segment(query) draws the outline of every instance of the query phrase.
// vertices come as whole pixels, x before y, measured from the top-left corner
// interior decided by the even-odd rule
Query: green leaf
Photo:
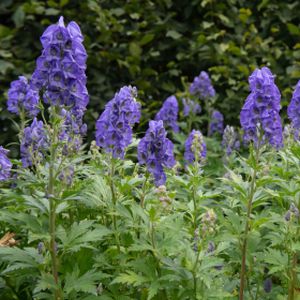
[[[97,285],[102,278],[101,273],[102,272],[96,272],[95,270],[89,271],[84,274],[80,276],[79,271],[77,265],[76,266],[73,272],[68,274],[67,274],[65,283],[64,290],[66,294],[70,294],[72,291],[88,293],[90,294],[97,295]]]
[[[175,40],[176,40],[182,37],[182,36],[183,35],[178,32],[174,30],[169,30],[168,32],[167,30],[166,37],[170,37]]]
[[[143,36],[139,43],[141,46],[145,45],[152,41],[154,39],[155,35],[151,33],[149,34],[147,34]]]
[[[120,283],[123,284],[128,284],[133,286],[136,287],[140,286],[149,281],[148,278],[145,277],[132,271],[128,271],[125,273],[123,273],[117,276],[111,283],[112,284]]]

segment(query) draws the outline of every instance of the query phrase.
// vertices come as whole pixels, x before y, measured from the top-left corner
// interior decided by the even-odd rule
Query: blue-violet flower
[[[47,138],[43,124],[43,122],[38,120],[35,118],[30,126],[25,128],[23,134],[20,148],[21,156],[23,167],[28,167],[34,164],[41,162],[44,157],[44,152],[48,147],[48,143]]]
[[[156,121],[162,120],[164,122],[164,126],[166,127],[170,127],[175,133],[179,132],[179,128],[177,123],[178,113],[178,104],[177,100],[175,96],[171,96],[167,98],[163,104],[163,105],[156,115],[155,118]]]
[[[283,145],[282,125],[279,113],[280,109],[280,101],[281,95],[274,81],[275,77],[267,67],[263,67],[262,69],[256,69],[249,78],[250,89],[251,91],[250,95],[248,96],[240,114],[240,119],[241,125],[244,131],[244,140],[247,142],[252,141],[256,144],[265,140],[267,140],[273,147],[278,148]]]
[[[209,126],[209,130],[208,135],[212,136],[215,132],[216,133],[222,134],[224,129],[224,118],[222,113],[217,110],[214,110],[212,113],[211,120]]]
[[[0,147],[0,181],[5,181],[9,179],[10,178],[10,174],[12,166],[12,164],[7,155],[9,151],[5,149],[1,146]]]
[[[32,89],[28,82],[27,78],[23,76],[19,76],[19,79],[12,82],[8,91],[8,99],[7,103],[8,111],[15,114],[19,115],[23,111],[31,117],[36,116],[39,112],[38,106],[39,102],[39,95],[37,91]]]
[[[191,164],[195,162],[201,163],[205,160],[206,156],[206,145],[203,136],[201,132],[196,130],[192,130],[185,143],[185,150],[184,157],[187,162]]]
[[[135,123],[139,122],[141,106],[136,100],[137,95],[137,91],[135,87],[128,86],[124,86],[119,92],[115,94],[114,98],[107,103],[104,111],[99,118],[96,124],[96,145],[103,148],[108,152],[112,152],[114,158],[123,158],[125,153],[125,148],[132,142],[132,128]]]
[[[173,151],[173,144],[166,136],[166,132],[163,125],[163,121],[149,121],[149,128],[146,133],[144,137],[140,141],[138,147],[138,159],[140,164],[146,164],[148,170],[154,177],[155,185],[157,186],[164,185],[166,181],[166,175],[164,171],[164,167],[171,168],[175,165],[175,161]]]
[[[200,76],[195,77],[189,89],[191,94],[199,96],[200,99],[203,100],[214,97],[216,93],[214,88],[209,77],[208,73],[204,71],[201,71],[199,75]]]

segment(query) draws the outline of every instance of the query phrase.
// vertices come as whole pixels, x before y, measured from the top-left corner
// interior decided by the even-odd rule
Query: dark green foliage
[[[11,81],[23,74],[30,75],[34,69],[35,61],[41,50],[39,38],[46,26],[57,21],[59,15],[64,15],[66,21],[75,20],[81,26],[85,39],[85,45],[89,54],[88,65],[88,86],[91,100],[86,118],[89,124],[90,136],[94,130],[94,123],[104,105],[123,84],[130,84],[138,86],[140,97],[147,106],[143,113],[142,126],[152,117],[166,97],[183,89],[182,82],[189,82],[202,70],[209,70],[212,76],[213,83],[219,95],[217,105],[225,116],[226,123],[238,124],[238,115],[242,104],[247,94],[247,79],[249,74],[256,66],[269,65],[274,73],[278,76],[276,81],[283,94],[283,107],[289,101],[292,87],[300,76],[299,58],[300,56],[299,1],[256,1],[236,0],[216,1],[212,0],[176,1],[163,0],[149,1],[112,1],[88,0],[32,1],[2,0],[0,4],[0,65],[1,130],[0,140],[2,145],[11,141],[12,124],[9,113],[5,110],[6,92]]]

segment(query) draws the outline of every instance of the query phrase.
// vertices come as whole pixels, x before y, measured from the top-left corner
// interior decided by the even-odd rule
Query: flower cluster
[[[184,157],[187,162],[193,164],[191,163],[197,162],[202,163],[204,160],[206,156],[206,144],[205,144],[203,136],[201,132],[196,130],[192,130],[185,143],[185,150]]]
[[[183,115],[186,117],[190,115],[190,113],[194,114],[195,115],[201,112],[201,106],[196,102],[190,99],[186,99],[184,98],[182,99],[183,107]]]
[[[19,76],[19,79],[12,82],[8,91],[8,99],[7,103],[8,111],[15,114],[19,115],[23,111],[31,117],[36,116],[39,112],[38,106],[39,102],[39,95],[37,91],[32,89],[29,84],[27,79],[23,76]]]
[[[217,216],[213,209],[209,209],[202,215],[201,222],[202,228],[201,226],[202,232],[202,236],[205,237],[205,236],[213,234],[215,232],[216,226]]]
[[[86,86],[86,74],[85,76],[87,54],[82,42],[83,38],[79,26],[73,21],[66,26],[64,24],[63,17],[60,17],[58,24],[51,25],[46,29],[41,38],[43,49],[41,56],[37,59],[36,68],[32,76],[31,84],[34,89],[42,92],[44,102],[53,106],[60,106],[61,110],[61,117],[64,118],[63,125],[59,134],[60,140],[65,143],[63,153],[68,154],[74,150],[78,150],[82,141],[81,133],[85,131],[86,125],[82,125],[82,119],[89,100],[88,92]]]
[[[48,147],[48,142],[44,127],[42,121],[39,121],[35,118],[30,126],[25,128],[23,134],[20,148],[21,156],[22,163],[24,167],[28,167],[40,162],[44,157],[44,152]]]
[[[10,174],[12,166],[12,164],[10,160],[8,159],[7,155],[9,151],[5,149],[1,146],[0,147],[0,181],[5,181],[9,179],[10,178]]]
[[[298,208],[294,205],[296,204],[292,203],[291,204],[289,209],[285,215],[285,217],[284,217],[286,221],[290,221],[291,217],[296,217],[298,220],[300,215]]]
[[[257,143],[261,140],[265,139],[273,146],[277,148],[281,147],[283,143],[282,128],[281,121],[279,113],[280,109],[280,101],[281,95],[274,81],[274,77],[271,72],[266,66],[261,69],[256,69],[249,78],[249,81],[251,93],[247,98],[240,115],[240,119],[241,125],[244,131],[244,137],[245,141],[253,141]]]
[[[37,60],[36,68],[32,76],[32,85],[35,89],[43,91],[43,101],[52,105],[64,105],[72,108],[74,115],[78,109],[85,110],[89,100],[88,93],[86,87],[86,74],[85,76],[87,53],[82,43],[83,39],[79,26],[74,22],[70,22],[66,28],[62,17],[60,17],[58,24],[51,25],[46,29],[41,38],[41,42],[43,47],[42,55]]]
[[[295,136],[298,140],[299,139],[300,121],[300,80],[299,80],[293,93],[291,101],[287,109],[287,113],[290,120],[292,124],[292,126],[295,131]]]
[[[63,144],[63,155],[67,155],[78,152],[82,143],[82,136],[86,135],[87,129],[87,125],[82,123],[82,116],[79,112],[78,114],[73,114],[69,111],[65,109],[61,109],[60,114],[62,121],[62,126],[59,133],[59,139]]]
[[[177,123],[178,113],[178,104],[177,100],[175,96],[171,96],[166,99],[158,113],[156,114],[155,119],[157,121],[161,120],[164,122],[164,126],[169,127],[175,132],[179,132],[179,128]]]
[[[203,71],[201,71],[199,75],[200,76],[195,77],[191,85],[189,90],[192,95],[198,95],[200,99],[204,100],[215,96],[215,90],[213,86],[212,85],[211,81],[207,72]]]
[[[138,146],[138,159],[140,164],[146,164],[148,170],[154,177],[155,182],[156,186],[164,185],[166,181],[166,176],[164,171],[164,167],[171,168],[175,165],[175,161],[173,153],[173,145],[171,141],[166,137],[166,132],[163,125],[163,121],[149,121],[149,128],[144,136],[141,140]]]
[[[128,86],[124,86],[119,92],[115,94],[114,98],[107,103],[104,111],[99,118],[96,124],[96,140],[97,146],[104,148],[107,152],[111,152],[115,158],[123,158],[125,153],[125,148],[132,142],[132,126],[139,121],[141,113],[140,111],[141,107],[139,103],[135,99],[137,96],[137,91],[135,87]]]
[[[208,134],[211,135],[212,135],[215,133],[217,133],[222,134],[224,129],[224,118],[222,114],[222,113],[217,110],[214,110],[212,113],[211,120],[209,126],[209,130]]]
[[[240,147],[240,143],[238,135],[234,128],[234,127],[227,125],[224,130],[223,135],[222,145],[225,149],[227,157],[228,156],[232,153],[233,150],[238,150]]]

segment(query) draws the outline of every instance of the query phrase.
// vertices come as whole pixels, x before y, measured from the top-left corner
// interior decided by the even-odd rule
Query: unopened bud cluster
[[[161,185],[159,186],[155,189],[155,193],[158,195],[159,199],[163,206],[163,207],[167,207],[170,203],[171,205],[171,200],[167,193],[166,187],[165,185]]]

